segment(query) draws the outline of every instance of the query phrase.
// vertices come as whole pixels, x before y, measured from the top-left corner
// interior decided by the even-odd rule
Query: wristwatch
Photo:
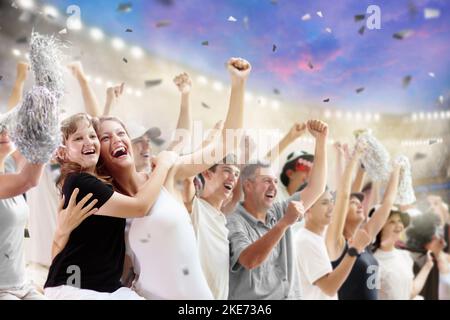
[[[347,252],[350,257],[357,257],[357,258],[362,254],[360,253],[359,253],[357,249],[353,247],[352,247],[348,249]]]

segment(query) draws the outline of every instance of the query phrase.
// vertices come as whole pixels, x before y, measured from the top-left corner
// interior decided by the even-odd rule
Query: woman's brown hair
[[[79,123],[83,121],[87,122],[89,126],[95,127],[94,123],[95,123],[94,119],[85,113],[77,113],[63,120],[61,124],[62,144],[66,145],[69,136],[73,134],[77,131]],[[69,174],[76,173],[80,173],[84,171],[84,168],[77,163],[65,160],[58,155],[56,158],[61,167],[61,172],[56,184],[59,190],[61,191],[64,184],[65,180]],[[109,183],[110,177],[106,174],[98,174],[98,171],[96,169],[95,176],[104,182]]]

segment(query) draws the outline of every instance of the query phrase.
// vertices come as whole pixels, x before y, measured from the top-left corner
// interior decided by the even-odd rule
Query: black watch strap
[[[361,255],[356,248],[352,247],[348,249],[347,252],[350,257],[357,257],[357,258]]]

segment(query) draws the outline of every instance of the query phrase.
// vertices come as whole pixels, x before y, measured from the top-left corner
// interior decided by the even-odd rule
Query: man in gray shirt
[[[227,226],[229,230],[230,252],[230,276],[229,299],[300,299],[298,274],[294,264],[295,260],[292,237],[290,226],[303,217],[303,213],[316,201],[325,190],[327,173],[327,164],[326,147],[328,128],[326,124],[317,120],[309,120],[307,124],[308,130],[316,140],[315,153],[315,159],[308,186],[299,193],[295,193],[291,198],[279,203],[273,203],[277,194],[278,182],[275,174],[268,164],[259,163],[246,166],[241,172],[241,179],[244,195],[244,201],[238,205],[235,212],[228,217]]]

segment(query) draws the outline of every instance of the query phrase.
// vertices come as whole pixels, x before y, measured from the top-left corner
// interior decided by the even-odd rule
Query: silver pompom
[[[370,178],[374,181],[386,181],[389,179],[390,173],[392,170],[390,163],[390,156],[388,152],[384,146],[369,132],[363,132],[357,135],[357,143],[364,145],[365,152],[362,154],[361,161],[365,168],[365,170]]]
[[[60,48],[62,44],[58,39],[53,36],[42,35],[34,31],[31,36],[30,47],[30,57],[31,67],[34,73],[36,85],[46,87],[55,97],[58,101],[63,96],[64,92],[63,72],[62,65],[62,52]]]
[[[53,153],[60,144],[59,119],[59,111],[57,107],[57,100],[53,94],[46,87],[40,86],[34,86],[26,95],[21,106],[15,109],[13,113],[9,115],[6,123],[11,139],[24,157],[31,163],[45,163],[49,161]]]
[[[414,203],[416,199],[413,187],[412,179],[411,168],[409,160],[406,156],[400,155],[393,161],[401,166],[398,190],[396,199],[395,203],[398,205],[406,205]]]

